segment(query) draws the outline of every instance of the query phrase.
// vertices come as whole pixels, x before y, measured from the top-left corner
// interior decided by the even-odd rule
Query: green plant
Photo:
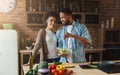
[[[27,40],[26,38],[26,46],[28,47],[32,47],[32,41],[29,37]]]

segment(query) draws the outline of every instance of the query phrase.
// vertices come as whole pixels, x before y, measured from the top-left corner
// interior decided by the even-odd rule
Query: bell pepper
[[[56,70],[61,70],[65,68],[61,65],[57,65],[56,68]]]

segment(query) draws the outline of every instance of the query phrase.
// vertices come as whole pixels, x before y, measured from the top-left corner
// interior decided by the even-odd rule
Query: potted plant
[[[28,38],[25,40],[26,44],[26,49],[32,49],[32,40],[29,38]]]

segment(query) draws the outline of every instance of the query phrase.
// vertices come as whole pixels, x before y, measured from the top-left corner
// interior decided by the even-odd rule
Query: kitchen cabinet
[[[86,25],[91,26],[99,26],[100,22],[100,0],[26,0],[26,18],[27,26],[34,26],[34,27],[38,26],[45,27],[44,18],[45,17],[45,13],[50,12],[48,11],[53,11],[58,12],[64,7],[69,7],[73,12],[73,16],[74,20],[78,22],[83,23]]]
[[[116,28],[112,29],[102,29],[103,35],[103,48],[107,49],[103,52],[103,59],[106,60],[115,60],[120,59],[120,29],[114,29]]]

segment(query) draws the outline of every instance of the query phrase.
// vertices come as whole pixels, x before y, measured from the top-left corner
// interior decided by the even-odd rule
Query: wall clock
[[[7,13],[11,11],[15,8],[16,2],[16,0],[0,0],[0,12],[3,13]]]

